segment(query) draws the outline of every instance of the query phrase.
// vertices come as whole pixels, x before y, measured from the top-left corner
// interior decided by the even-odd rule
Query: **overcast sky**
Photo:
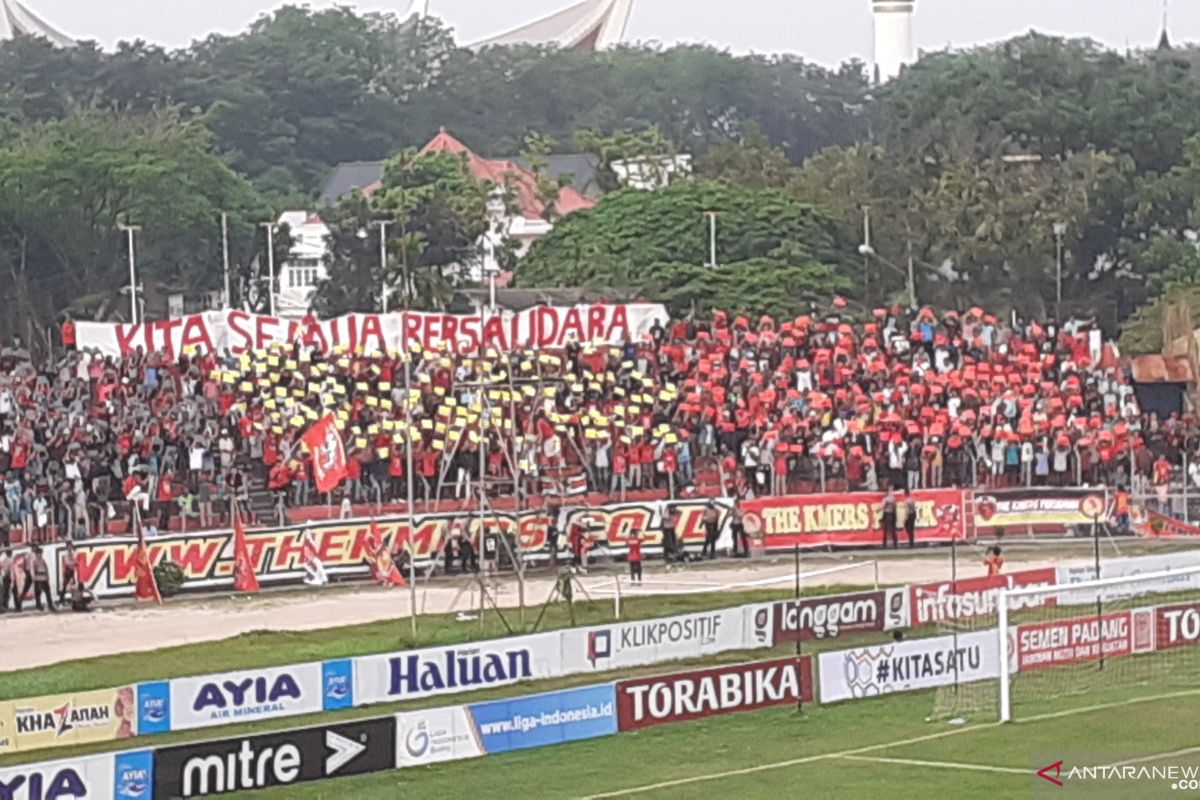
[[[869,0],[636,0],[628,34],[631,40],[670,43],[702,41],[737,52],[794,53],[824,64],[835,64],[855,55],[869,61],[872,38]],[[1158,40],[1164,0],[918,0],[914,25],[917,47],[931,50],[994,41],[1033,29],[1057,34],[1092,37],[1117,48],[1147,46]],[[119,40],[140,38],[174,48],[213,32],[237,33],[263,12],[284,4],[271,0],[22,0],[36,13],[74,38],[95,39],[109,49]],[[497,33],[572,4],[576,0],[431,0],[431,11],[457,30],[459,42],[469,42]],[[1200,1],[1171,0],[1170,28],[1174,41],[1200,41]],[[407,14],[411,0],[364,0],[358,8]],[[334,6],[333,0],[311,0],[314,7]]]

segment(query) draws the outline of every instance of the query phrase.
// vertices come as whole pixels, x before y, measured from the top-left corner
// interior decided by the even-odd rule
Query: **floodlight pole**
[[[385,220],[374,223],[379,227],[380,233],[380,253],[381,275],[381,313],[388,313],[388,302],[389,288],[387,276],[387,269],[388,265],[386,243],[386,233],[387,227],[394,223]]]
[[[269,313],[273,318],[276,314],[275,271],[275,265],[273,241],[274,232],[279,228],[278,223],[272,222],[264,222],[260,224],[267,232],[268,269],[269,273],[268,282]]]
[[[117,228],[127,234],[128,248],[129,272],[130,312],[130,323],[136,326],[139,322],[136,268],[135,241],[135,233],[142,230],[142,226],[119,223]]]
[[[228,231],[228,213],[222,211],[221,216],[222,244],[223,260],[223,280],[224,294],[223,307],[228,311],[231,307],[230,259]]]

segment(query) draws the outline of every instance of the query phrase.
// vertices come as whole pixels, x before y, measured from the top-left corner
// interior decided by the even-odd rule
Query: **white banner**
[[[770,646],[770,618],[766,618],[765,636],[758,623],[762,621],[753,605],[663,618],[578,629],[570,629],[562,631],[562,668],[565,674],[593,671],[601,671],[659,663],[740,649],[749,649]]]
[[[488,641],[353,658],[355,706],[408,700],[513,684],[522,681],[567,675],[560,660],[560,632],[550,632]]]
[[[1143,574],[1200,566],[1200,549],[1102,560],[1100,566],[1101,578],[1128,578]],[[1057,567],[1057,584],[1068,585],[1097,579],[1095,565]],[[1200,586],[1200,579],[1193,575],[1176,579],[1168,578],[1153,584],[1147,583],[1137,587],[1139,590],[1183,587]]]
[[[485,754],[476,729],[466,706],[453,706],[396,714],[396,766],[400,768],[477,757]]]
[[[953,636],[948,635],[824,653],[819,656],[820,673],[819,677],[820,701],[826,703],[939,686],[999,677],[999,643],[995,628]]]
[[[246,721],[317,712],[323,710],[323,691],[322,664],[318,662],[290,666],[233,672],[224,674],[181,678],[170,680],[171,710],[171,730],[177,730],[214,726]]]
[[[116,756],[110,753],[53,761],[0,768],[0,797],[4,800],[73,800],[85,798],[110,798],[116,796],[114,765]]]
[[[665,324],[669,318],[664,307],[658,304],[602,304],[565,307],[540,306],[523,311],[464,315],[418,312],[402,312],[386,314],[353,314],[326,320],[307,317],[301,320],[255,315],[239,310],[207,312],[182,318],[134,325],[112,323],[76,322],[78,348],[95,349],[104,355],[125,357],[140,349],[144,352],[163,351],[173,358],[188,352],[221,352],[228,348],[233,354],[263,349],[275,342],[289,343],[298,342],[324,352],[337,348],[357,352],[406,352],[413,342],[431,351],[445,344],[458,353],[476,353],[482,346],[499,350],[560,348],[571,342],[603,342],[615,345],[642,339],[657,320]]]

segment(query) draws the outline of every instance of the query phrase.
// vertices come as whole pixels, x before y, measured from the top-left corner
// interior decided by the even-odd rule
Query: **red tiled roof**
[[[1142,355],[1131,359],[1132,378],[1135,382],[1144,383],[1191,383],[1196,380],[1187,356]]]
[[[469,172],[476,180],[492,182],[497,185],[511,185],[516,193],[516,198],[523,216],[532,219],[541,218],[546,205],[539,199],[535,177],[513,161],[485,159],[472,151],[443,128],[434,138],[421,149],[420,153],[447,152],[465,155]],[[557,212],[562,216],[574,211],[594,207],[596,201],[583,195],[573,188],[568,186],[560,189],[556,205]],[[378,187],[367,187],[371,192]]]

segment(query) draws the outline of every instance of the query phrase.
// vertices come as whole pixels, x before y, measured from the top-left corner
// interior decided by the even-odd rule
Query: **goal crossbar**
[[[1083,582],[1045,586],[1017,587],[1000,590],[997,602],[997,631],[999,647],[999,669],[1000,673],[999,690],[1000,722],[1011,722],[1011,681],[1013,670],[1009,669],[1010,657],[1009,620],[1010,600],[1033,595],[1045,595],[1052,596],[1058,593],[1076,592],[1085,593],[1091,590],[1101,590],[1114,586],[1150,583],[1165,580],[1176,580],[1191,576],[1200,578],[1200,566],[1096,579]]]

